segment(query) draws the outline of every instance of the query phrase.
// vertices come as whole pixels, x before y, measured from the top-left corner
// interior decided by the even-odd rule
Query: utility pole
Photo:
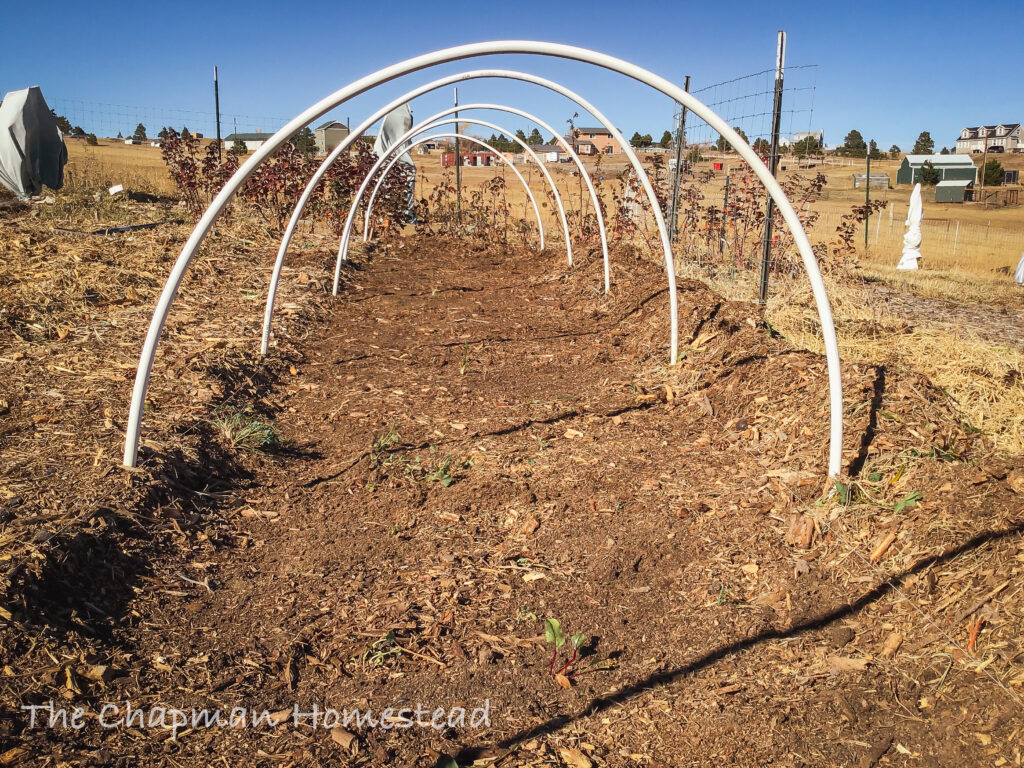
[[[216,64],[214,67],[214,87],[215,103],[216,125],[216,134],[218,157],[218,161],[222,161],[222,152],[221,129],[219,103],[219,91],[218,70]]]
[[[989,134],[987,129],[983,126],[978,130],[984,134],[983,159],[981,171],[980,200],[985,207],[987,207],[984,191],[985,191],[985,167],[987,164],[988,142]]]
[[[770,149],[769,168],[772,177],[776,176],[779,159],[779,137],[781,125],[781,112],[783,93],[786,38],[785,31],[779,30],[778,35],[775,85],[773,111],[772,133]],[[763,305],[767,302],[772,238],[772,226],[774,211],[774,200],[769,196],[766,213],[762,251],[762,261],[758,303]]]
[[[680,119],[675,138],[675,168],[670,219],[670,242],[675,242],[677,231],[677,219],[679,190],[682,167],[682,151],[685,138],[686,106],[681,105]],[[684,90],[688,93],[690,85],[690,78],[688,74],[685,78]]]
[[[460,141],[457,134],[454,139],[455,143],[455,164],[456,186],[456,206],[457,222],[461,227],[461,170]],[[455,126],[455,133],[458,134],[458,111],[454,112]],[[454,89],[454,106],[458,107],[458,101],[457,86]]]

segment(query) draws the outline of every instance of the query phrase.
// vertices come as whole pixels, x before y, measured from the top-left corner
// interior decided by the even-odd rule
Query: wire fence
[[[49,106],[59,115],[66,117],[73,127],[80,127],[87,133],[92,133],[99,137],[114,138],[119,134],[125,137],[131,136],[139,124],[144,125],[148,136],[154,138],[163,127],[172,127],[180,132],[187,127],[190,132],[213,138],[216,134],[216,113],[181,109],[113,104],[58,97],[48,98]],[[225,136],[233,132],[274,132],[287,123],[290,118],[236,114],[221,112],[221,133]]]
[[[772,68],[705,86],[691,89],[691,93],[743,135],[752,146],[760,140],[771,143],[776,71]],[[806,135],[817,132],[814,122],[814,107],[819,66],[815,64],[787,66],[785,72],[781,114],[781,145],[784,149]],[[691,113],[686,115],[685,132],[685,147],[689,150],[707,151],[727,149],[718,132],[698,117]],[[678,127],[683,111],[677,106],[674,124]]]

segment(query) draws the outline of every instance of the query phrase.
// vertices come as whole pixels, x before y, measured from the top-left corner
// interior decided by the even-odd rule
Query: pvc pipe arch
[[[183,248],[161,293],[141,351],[126,428],[124,464],[133,468],[136,464],[142,413],[157,346],[173,300],[195,252],[229,201],[258,165],[303,127],[353,97],[390,80],[432,66],[463,59],[496,54],[536,54],[585,62],[625,75],[650,86],[673,99],[703,120],[729,143],[748,164],[764,185],[790,229],[807,271],[821,324],[829,378],[830,424],[828,474],[836,478],[841,470],[843,423],[842,383],[838,348],[833,319],[825,287],[813,251],[796,212],[777,181],[751,148],[726,121],[692,95],[662,77],[623,60],[583,48],[555,43],[531,41],[495,41],[458,46],[407,59],[359,79],[309,107],[280,129],[251,156],[225,184],[201,218]],[[671,362],[676,363],[678,348],[678,322],[674,270],[663,217],[647,176],[643,173],[641,180],[649,194],[665,247],[670,294],[670,312],[672,324]]]
[[[568,142],[550,125],[536,116],[523,110],[503,105],[491,104],[465,104],[448,110],[443,114],[479,109],[504,112],[522,117],[536,123],[553,135],[558,143],[577,166],[581,177],[586,184],[594,207],[602,249],[604,272],[605,293],[610,293],[610,263],[606,231],[598,195],[590,177],[578,154]],[[504,133],[506,129],[478,120],[467,120],[466,122],[487,126]],[[535,151],[511,132],[511,140],[516,141],[535,157]],[[372,207],[376,192],[376,188],[367,207],[366,220],[369,220],[369,211]],[[364,226],[364,239],[366,230]]]
[[[352,200],[338,252],[335,272],[333,293],[337,294],[342,260],[347,260],[347,251],[358,205],[370,183],[384,164],[394,155],[396,162],[409,148],[402,148],[405,143],[422,132],[433,129],[447,123],[460,122],[454,119],[438,119],[453,112],[456,108],[450,108],[440,113],[430,117],[423,124],[413,127],[395,141],[394,145],[386,150],[370,169]],[[561,197],[553,180],[540,160],[524,142],[520,142],[536,161],[552,190],[565,235],[568,261],[572,266],[572,252],[568,225]],[[364,231],[364,241],[369,227],[369,204],[366,213],[366,227]],[[485,144],[492,152],[502,155],[489,144]],[[543,230],[541,227],[541,250],[544,246]],[[385,174],[380,174],[378,181],[378,187],[383,179]],[[505,130],[488,123],[489,127]],[[478,121],[461,121],[482,123]]]
[[[456,132],[443,132],[424,137],[420,136],[411,137],[412,143],[402,149],[402,144],[411,138],[406,136],[386,153],[380,160],[385,158],[396,149],[400,149],[403,154],[413,147],[431,140],[442,138],[458,138],[484,147],[498,156],[518,177],[524,188],[534,209],[540,232],[540,249],[544,250],[544,238],[540,210],[531,189],[519,170],[506,158],[491,145],[481,139]],[[439,126],[426,124],[421,127],[421,131],[431,130]],[[388,170],[400,159],[401,153],[388,165]],[[372,172],[367,178],[372,178]],[[354,211],[355,202],[352,207]],[[340,260],[338,266],[340,270]]]
[[[448,123],[466,122],[487,127],[504,133],[507,129],[493,123],[479,120],[445,119],[436,119],[436,115],[419,126],[412,129],[397,141],[394,146],[384,153],[368,174],[364,184],[356,194],[350,207],[350,213],[356,209],[365,192],[366,185],[390,155],[394,155],[388,162],[383,172],[377,175],[377,181],[365,210],[363,241],[368,239],[370,217],[374,200],[388,172],[400,160],[404,153],[397,153],[403,142],[418,134]],[[565,236],[567,256],[569,267],[573,264],[570,233],[562,199],[553,179],[545,165],[527,143],[515,137],[513,138],[536,163],[552,191]],[[347,250],[350,239],[350,230],[346,228],[342,240],[342,246],[339,250],[339,260],[343,257],[347,258]],[[449,114],[457,108],[451,108],[443,114]]]
[[[284,233],[272,274],[265,310],[261,354],[265,355],[269,347],[270,324],[285,253],[314,188],[329,168],[348,147],[377,121],[394,109],[416,97],[450,84],[476,79],[493,78],[518,80],[540,86],[564,96],[592,114],[604,127],[625,142],[620,133],[590,103],[577,93],[549,79],[516,70],[480,69],[443,77],[414,89],[381,108],[353,130],[327,157],[314,174],[299,200]],[[668,277],[670,289],[670,320],[672,343],[672,358],[676,356],[678,318],[673,268]],[[622,143],[623,150],[639,177],[646,180],[646,173],[629,143]],[[666,232],[661,226],[662,244],[666,260],[672,260]],[[652,210],[658,207],[656,197],[649,185],[645,188]],[[583,170],[589,188],[593,189],[592,180]],[[237,171],[244,171],[255,155]],[[606,262],[606,286],[608,283],[608,266]],[[563,141],[557,131],[551,131]],[[607,254],[606,238],[603,243]]]
[[[505,129],[490,123],[484,123],[480,121],[448,119],[449,120],[432,120],[420,125],[416,130],[411,131],[403,137],[401,141],[411,141],[415,139],[415,143],[411,144],[401,153],[397,152],[402,142],[398,142],[381,157],[367,175],[367,180],[377,175],[377,181],[367,204],[364,219],[363,242],[368,239],[370,219],[375,198],[387,175],[394,166],[410,148],[424,142],[416,137],[420,134],[450,123],[467,122],[486,126],[504,132]],[[552,190],[566,230],[568,230],[560,195],[550,175],[544,173]],[[482,141],[474,142],[489,148],[501,160],[514,168],[514,164],[489,144]],[[350,210],[355,210],[366,188],[361,188],[354,198]],[[523,143],[525,149],[545,171],[540,160],[530,148]],[[453,134],[434,136],[437,138],[457,135],[461,138],[463,134]],[[348,241],[344,235],[342,240],[346,249],[346,261]],[[384,169],[378,175],[375,171],[386,162]],[[541,229],[541,251],[544,247],[543,234]],[[567,249],[571,266],[571,249]],[[388,160],[388,154],[393,156]]]

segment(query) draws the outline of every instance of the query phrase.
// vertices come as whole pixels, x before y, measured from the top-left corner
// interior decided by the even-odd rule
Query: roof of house
[[[537,145],[531,148],[536,152],[539,153],[562,152],[562,148],[556,144],[544,144],[540,145]]]
[[[320,125],[314,130],[324,130],[335,127],[341,128],[348,129],[347,125],[339,121],[331,120]]]
[[[991,125],[982,126],[968,127],[964,129],[969,134],[966,138],[961,135],[960,140],[986,138],[992,138],[991,133],[1000,127],[1007,129],[1007,132],[1012,132],[1015,128],[1020,127],[1021,123],[1009,123],[1005,124]],[[981,137],[980,131],[985,128],[986,135]]]
[[[937,183],[937,186],[944,187],[966,187],[973,184],[973,181],[969,180],[944,180]]]
[[[908,154],[905,159],[912,166],[922,165],[926,162],[930,162],[934,166],[975,166],[973,161],[968,155],[946,154],[948,155],[934,154],[930,155],[916,154]]]
[[[607,129],[602,127],[576,127],[576,131],[581,134],[599,134],[611,136],[611,132]]]
[[[233,133],[227,136],[222,140],[227,141],[233,141],[237,140],[246,141],[265,141],[270,139],[275,134],[269,133],[254,132],[250,133]]]

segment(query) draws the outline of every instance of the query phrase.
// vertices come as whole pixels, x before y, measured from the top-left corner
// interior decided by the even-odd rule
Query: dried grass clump
[[[999,343],[970,330],[961,329],[939,320],[918,317],[905,317],[874,300],[856,283],[849,280],[829,279],[828,290],[836,320],[840,349],[844,362],[885,362],[920,372],[949,394],[958,405],[965,423],[990,435],[997,448],[1017,454],[1024,452],[1024,350],[1004,343]],[[796,344],[816,352],[823,352],[819,326],[809,289],[796,284],[788,284],[769,299],[768,314],[772,325]]]

